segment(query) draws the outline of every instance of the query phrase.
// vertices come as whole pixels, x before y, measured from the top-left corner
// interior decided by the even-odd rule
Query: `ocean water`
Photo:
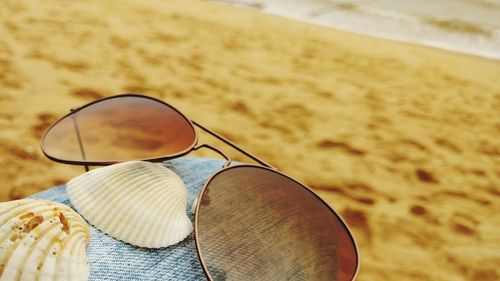
[[[264,0],[214,0],[218,2],[245,6],[268,13],[357,33],[394,40],[419,44],[500,60],[500,0]]]

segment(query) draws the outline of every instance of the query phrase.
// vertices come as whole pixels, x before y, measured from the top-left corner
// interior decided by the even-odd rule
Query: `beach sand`
[[[20,198],[62,183],[83,172],[82,168],[53,163],[42,156],[38,142],[46,127],[73,108],[101,97],[127,92],[147,94],[169,102],[194,119],[220,133],[313,188],[346,219],[358,242],[361,254],[360,280],[496,280],[500,279],[500,118],[500,62],[357,35],[262,14],[256,11],[193,0],[93,1],[53,1],[36,2],[4,1],[0,2],[0,200]],[[227,148],[235,160],[249,161]],[[202,152],[194,155],[217,157],[214,153]],[[218,144],[205,135],[200,140]]]

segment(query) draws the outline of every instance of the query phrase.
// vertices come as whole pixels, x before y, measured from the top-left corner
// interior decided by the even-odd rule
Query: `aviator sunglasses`
[[[340,216],[309,188],[288,176],[221,136],[187,117],[169,104],[151,97],[133,94],[126,94],[104,98],[75,109],[49,127],[42,138],[42,151],[51,160],[68,164],[88,166],[102,166],[132,160],[159,162],[179,157],[201,148],[211,149],[225,158],[226,162],[222,168],[210,177],[201,190],[195,204],[194,235],[197,253],[204,272],[208,280],[216,280],[215,276],[222,271],[227,280],[353,280],[359,269],[358,250],[351,232]],[[195,126],[203,131],[220,140],[253,160],[260,165],[243,164],[231,165],[231,159],[216,148],[208,144],[199,144]]]

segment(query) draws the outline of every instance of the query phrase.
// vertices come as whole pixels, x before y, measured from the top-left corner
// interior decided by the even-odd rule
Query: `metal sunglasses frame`
[[[102,162],[88,161],[74,161],[56,158],[47,153],[45,147],[45,138],[48,132],[60,122],[68,117],[73,116],[79,111],[85,108],[106,100],[115,99],[125,97],[133,97],[149,99],[164,105],[178,113],[181,116],[189,123],[194,133],[194,140],[191,146],[183,151],[175,154],[146,159],[129,159],[156,162],[160,162],[180,157],[202,148],[207,148],[221,155],[226,161],[222,168],[214,173],[207,181],[199,193],[195,202],[194,213],[195,220],[194,227],[194,235],[197,254],[206,278],[210,281],[214,280],[208,269],[201,252],[198,233],[199,229],[199,210],[202,203],[202,199],[211,181],[218,175],[228,170],[243,167],[251,167],[263,169],[285,177],[293,181],[317,198],[322,203],[327,207],[346,229],[351,240],[354,246],[356,257],[356,269],[351,280],[355,280],[359,272],[360,264],[360,257],[357,244],[348,226],[339,214],[334,210],[320,197],[309,187],[301,183],[287,175],[280,172],[274,167],[243,149],[232,142],[197,122],[188,118],[181,112],[174,107],[161,100],[148,96],[136,94],[121,94],[107,97],[93,101],[75,109],[71,109],[69,113],[62,117],[47,129],[41,139],[41,147],[42,151],[46,157],[56,162],[67,164],[84,166],[87,172],[90,166],[104,166],[118,163],[118,161],[106,161]],[[207,144],[198,145],[198,135],[195,126],[207,133],[223,142],[251,159],[261,165],[256,165],[246,164],[231,166],[231,159],[225,154],[214,146]],[[79,128],[76,119],[73,119],[80,149],[83,157],[85,160],[85,152],[81,141]]]

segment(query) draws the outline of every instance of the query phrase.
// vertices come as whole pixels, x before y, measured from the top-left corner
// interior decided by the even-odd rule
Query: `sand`
[[[19,198],[64,182],[83,172],[82,168],[53,163],[45,159],[39,148],[39,140],[46,127],[72,108],[101,97],[126,92],[147,94],[171,103],[191,117],[215,130],[312,187],[345,217],[359,243],[362,262],[359,280],[498,280],[500,276],[500,217],[500,62],[361,36],[262,14],[251,10],[192,0],[108,1],[52,1],[36,2],[4,1],[0,2],[0,200]],[[248,161],[226,147],[235,160]],[[217,157],[214,153],[203,152],[202,156]]]

